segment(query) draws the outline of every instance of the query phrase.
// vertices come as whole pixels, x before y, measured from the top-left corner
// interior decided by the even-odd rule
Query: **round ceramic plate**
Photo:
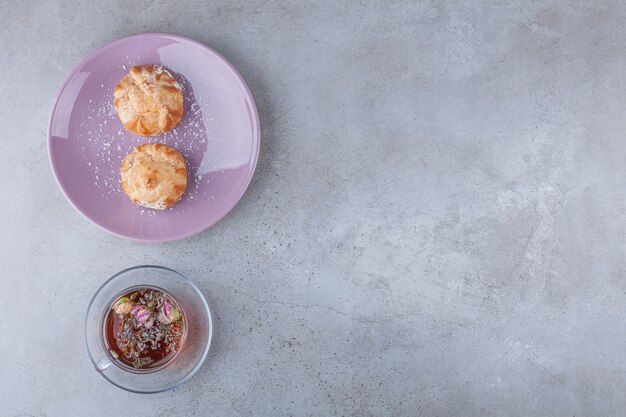
[[[160,33],[144,33],[117,40],[97,50],[80,63],[65,80],[59,92],[52,110],[48,135],[49,154],[52,168],[58,183],[71,204],[88,219],[107,231],[121,237],[144,242],[161,242],[185,238],[212,226],[230,211],[242,196],[253,175],[259,154],[260,138],[259,119],[253,98],[244,80],[229,62],[204,44],[180,36]],[[130,133],[124,129],[113,107],[113,89],[121,78],[135,65],[158,64],[171,71],[182,86],[184,97],[184,117],[176,128],[161,136],[143,137]],[[132,203],[120,188],[119,168],[124,157],[141,143],[163,143],[178,149],[185,158],[188,172],[188,188],[181,201],[171,209],[161,211],[143,208]]]

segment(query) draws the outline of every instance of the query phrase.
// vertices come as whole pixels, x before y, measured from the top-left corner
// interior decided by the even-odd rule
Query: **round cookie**
[[[122,189],[131,198],[133,202],[141,206],[154,209],[162,209],[169,208],[178,202],[186,190],[187,182],[187,172],[183,157],[177,150],[162,144],[144,144],[139,146],[124,158],[120,170]]]
[[[121,79],[114,90],[114,107],[124,127],[131,132],[143,136],[152,136],[159,135],[172,129],[179,123],[183,115],[183,97],[181,87],[171,73],[157,65],[144,65],[131,68],[129,73]]]

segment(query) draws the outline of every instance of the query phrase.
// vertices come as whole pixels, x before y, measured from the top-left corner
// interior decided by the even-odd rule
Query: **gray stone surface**
[[[95,1],[3,2],[0,13],[0,136],[2,191],[0,325],[0,416],[124,416],[128,406],[139,416],[207,415],[484,416],[623,416],[626,412],[626,162],[626,6],[621,2],[490,2],[348,2],[280,2],[122,1],[106,7]],[[262,151],[256,175],[244,198],[222,222],[198,236],[171,244],[145,245],[120,240],[91,225],[70,207],[53,179],[47,158],[46,131],[50,107],[63,78],[87,53],[116,38],[143,31],[166,31],[194,37],[223,53],[246,77],[259,107],[262,125]],[[84,350],[82,319],[89,297],[107,277],[126,267],[145,263],[164,264],[192,276],[206,294],[215,314],[215,339],[209,358],[196,376],[178,390],[151,396],[135,396],[111,386],[94,371]]]

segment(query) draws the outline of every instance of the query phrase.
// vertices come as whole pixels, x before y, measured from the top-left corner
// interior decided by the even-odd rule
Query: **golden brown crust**
[[[174,128],[181,121],[183,114],[183,99],[182,90],[176,80],[168,71],[157,65],[144,65],[131,68],[128,74],[120,80],[114,90],[114,106],[122,123],[127,130],[142,136],[153,136],[162,134]]]
[[[156,209],[163,209],[171,207],[178,202],[186,190],[187,182],[187,172],[183,157],[178,151],[163,144],[142,144],[124,158],[120,170],[122,188],[132,201],[141,206]]]

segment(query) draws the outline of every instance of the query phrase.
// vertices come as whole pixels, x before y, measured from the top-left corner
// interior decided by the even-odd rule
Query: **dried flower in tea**
[[[171,360],[181,348],[185,329],[184,315],[175,300],[168,294],[160,290],[152,288],[140,288],[123,295],[115,300],[106,318],[106,339],[112,356],[120,362],[138,369],[147,369],[163,365]]]

